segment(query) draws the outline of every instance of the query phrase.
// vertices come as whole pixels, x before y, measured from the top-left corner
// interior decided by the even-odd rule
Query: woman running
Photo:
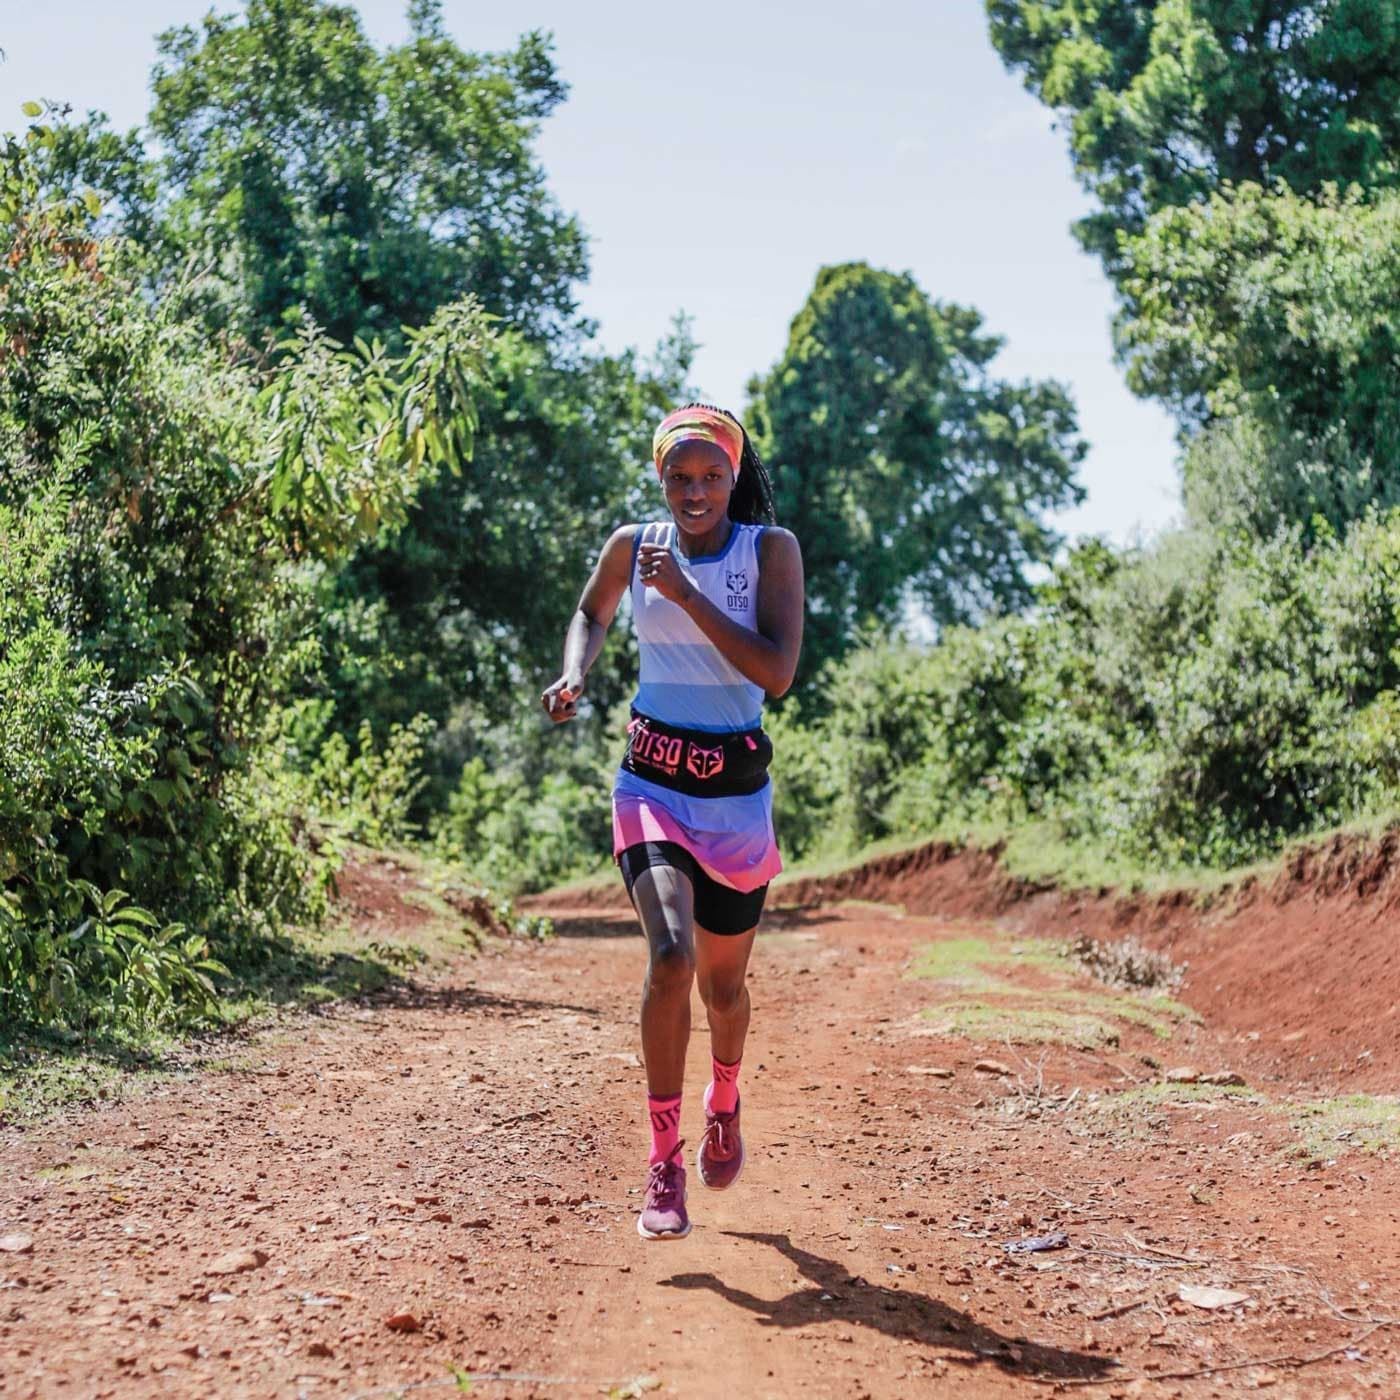
[[[773,831],[768,767],[772,746],[761,726],[762,699],[786,693],[796,670],[803,624],[803,569],[797,538],[775,525],[770,481],[742,426],[732,413],[692,403],[668,415],[655,432],[653,453],[671,522],[622,526],[608,540],[568,628],[561,676],[541,696],[545,709],[556,723],[573,718],[586,679],[624,592],[630,591],[640,655],[640,682],[613,798],[614,853],[649,946],[640,1017],[651,1133],[650,1173],[637,1230],[646,1239],[679,1239],[690,1233],[679,1124],[693,981],[697,980],[710,1027],[713,1076],[704,1096],[705,1126],[696,1161],[701,1184],[716,1190],[733,1185],[744,1164],[738,1079],[751,1008],[745,974],[769,881],[782,869]]]

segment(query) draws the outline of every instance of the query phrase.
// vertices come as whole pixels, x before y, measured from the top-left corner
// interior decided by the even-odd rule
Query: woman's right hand
[[[541,702],[550,719],[557,724],[573,719],[577,712],[577,704],[584,686],[583,676],[565,674],[558,679],[541,694]]]

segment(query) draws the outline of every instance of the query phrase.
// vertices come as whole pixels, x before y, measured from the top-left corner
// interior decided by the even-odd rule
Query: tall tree
[[[397,338],[401,325],[422,325],[438,306],[468,292],[528,336],[551,337],[576,330],[575,284],[586,274],[586,246],[579,225],[557,208],[533,148],[539,125],[565,97],[546,36],[531,32],[503,54],[474,53],[459,47],[443,27],[439,0],[410,0],[410,39],[381,53],[368,41],[354,7],[324,0],[249,0],[241,16],[209,14],[196,26],[173,27],[159,37],[149,126],[157,154],[149,157],[137,132],[118,137],[97,114],[67,129],[55,147],[55,182],[91,184],[116,197],[127,230],[156,252],[168,275],[192,261],[215,272],[200,283],[206,316],[256,341],[283,334],[305,314],[343,343],[355,336]]]
[[[1188,503],[1194,514],[1217,523],[1235,518],[1267,537],[1286,521],[1309,533],[1320,518],[1339,531],[1371,509],[1400,506],[1400,191],[1308,197],[1248,184],[1212,196],[1206,204],[1156,215],[1145,234],[1124,241],[1133,314],[1123,317],[1120,335],[1134,388],[1163,397],[1194,430],[1183,464]]]
[[[1137,232],[1157,210],[1196,202],[1226,182],[1283,182],[1296,191],[1315,192],[1326,182],[1392,185],[1400,172],[1400,10],[1387,0],[986,0],[992,40],[1008,67],[1020,73],[1027,87],[1067,121],[1075,168],[1100,208],[1075,225],[1081,240],[1115,276],[1122,272],[1119,231]]]
[[[912,278],[853,263],[822,268],[806,304],[793,320],[786,350],[771,370],[750,385],[752,427],[758,448],[773,469],[780,522],[799,534],[806,562],[810,605],[804,672],[845,650],[864,621],[893,622],[907,603],[915,602],[940,623],[1029,602],[1028,566],[1049,560],[1060,540],[1044,515],[1083,498],[1074,473],[1085,452],[1067,390],[1052,381],[1013,383],[997,379],[988,370],[1003,342],[983,331],[980,314],[969,308],[931,301]]]

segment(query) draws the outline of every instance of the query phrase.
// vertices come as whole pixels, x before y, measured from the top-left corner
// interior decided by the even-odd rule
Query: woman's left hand
[[[662,597],[684,607],[695,592],[693,584],[687,579],[670,549],[662,545],[642,544],[638,552],[638,573],[641,580],[648,586],[656,589]]]

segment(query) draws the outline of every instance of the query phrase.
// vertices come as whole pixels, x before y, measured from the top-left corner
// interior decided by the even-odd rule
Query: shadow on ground
[[[769,1301],[726,1283],[712,1273],[678,1274],[660,1281],[663,1286],[686,1290],[708,1290],[759,1318],[760,1324],[788,1329],[833,1320],[864,1327],[890,1337],[968,1353],[970,1363],[986,1361],[1016,1375],[1045,1380],[1084,1380],[1104,1376],[1117,1367],[1111,1359],[1007,1337],[936,1298],[908,1289],[888,1289],[851,1276],[840,1264],[794,1245],[788,1235],[724,1231],[729,1237],[775,1248],[814,1284]]]
[[[544,1012],[563,1011],[597,1018],[604,1014],[597,1008],[568,1002],[498,994],[472,987],[425,984],[409,980],[396,980],[375,993],[360,999],[361,1004],[407,1010],[426,1010],[453,1013],[480,1011],[506,1018],[520,1017]]]

